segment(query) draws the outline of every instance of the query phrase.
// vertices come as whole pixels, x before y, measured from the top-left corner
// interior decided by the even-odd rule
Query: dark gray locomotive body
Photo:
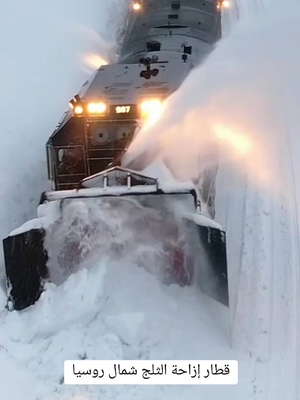
[[[110,166],[119,164],[122,155],[138,131],[141,124],[152,112],[156,112],[162,102],[179,87],[192,68],[202,62],[212,50],[215,44],[221,38],[221,16],[218,0],[144,0],[131,3],[128,20],[118,63],[110,65],[101,66],[91,81],[85,84],[80,94],[76,95],[72,101],[72,108],[66,112],[61,122],[51,136],[47,144],[48,172],[55,191],[75,188],[82,179],[105,169]],[[135,9],[137,3],[139,8]]]

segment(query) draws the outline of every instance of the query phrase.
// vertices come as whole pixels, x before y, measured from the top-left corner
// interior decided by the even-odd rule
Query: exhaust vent
[[[161,49],[161,43],[157,41],[149,41],[149,43],[148,41],[146,45],[147,47],[147,52],[151,52],[160,51]]]
[[[181,6],[180,1],[172,1],[171,6],[172,10],[179,10]]]
[[[167,24],[169,25],[165,25],[155,26],[154,29],[171,29],[169,28],[176,29],[185,29],[189,27],[185,25],[173,24]]]

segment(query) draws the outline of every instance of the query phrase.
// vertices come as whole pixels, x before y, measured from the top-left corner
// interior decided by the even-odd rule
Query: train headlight
[[[163,105],[161,100],[159,99],[146,99],[148,100],[144,100],[140,103],[140,107],[141,117],[150,120],[154,120],[159,119],[160,116],[162,112]]]
[[[74,112],[76,115],[80,115],[83,114],[84,109],[83,108],[81,105],[76,105],[74,108]]]
[[[139,105],[140,113],[140,117],[144,120],[146,124],[145,126],[150,127],[156,123],[160,118],[162,114],[163,110],[163,103],[161,99],[154,98],[152,99],[146,99],[142,101]]]
[[[217,6],[218,9],[225,8],[227,9],[230,8],[231,5],[230,0],[219,0],[219,2]]]
[[[79,115],[83,114],[84,110],[80,96],[77,94],[70,100],[69,105],[72,108],[75,115]]]
[[[134,1],[132,4],[132,9],[135,11],[140,11],[142,7],[140,1]]]
[[[97,115],[101,114],[105,114],[107,110],[107,104],[103,102],[92,102],[87,104],[87,110],[89,114],[97,114]]]

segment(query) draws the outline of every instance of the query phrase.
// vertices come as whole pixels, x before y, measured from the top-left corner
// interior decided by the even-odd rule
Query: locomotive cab
[[[48,141],[47,146],[48,175],[53,184],[53,190],[66,190],[76,188],[79,182],[83,179],[106,169],[112,165],[117,165],[119,159],[132,140],[138,125],[137,119],[129,115],[127,119],[122,119],[91,117],[78,117],[74,116],[69,119],[65,125],[52,135]]]
[[[171,64],[167,62],[159,62],[156,57],[152,64],[145,66],[145,63],[119,64],[104,66],[100,67],[90,84],[83,93],[74,96],[70,103],[70,110],[66,112],[61,122],[49,139],[47,143],[48,175],[54,190],[67,190],[76,188],[81,180],[115,165],[119,165],[122,156],[143,124],[158,117],[163,107],[164,99],[178,88],[178,75],[184,77],[190,70],[190,65],[184,62],[179,54],[178,59]],[[147,75],[150,70],[150,79]]]

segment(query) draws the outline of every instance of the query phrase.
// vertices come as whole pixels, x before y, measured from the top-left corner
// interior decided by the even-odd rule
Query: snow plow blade
[[[227,306],[229,306],[225,232],[213,221],[201,215],[197,210],[198,203],[197,194],[193,186],[174,185],[163,188],[157,180],[120,167],[116,167],[87,178],[80,183],[77,190],[62,191],[45,193],[38,210],[38,218],[25,224],[3,240],[8,293],[8,305],[10,309],[21,310],[35,303],[39,298],[44,289],[45,282],[50,281],[60,285],[71,274],[92,265],[104,257],[123,264],[127,262],[138,266],[157,276],[164,284],[196,285],[207,295]]]

